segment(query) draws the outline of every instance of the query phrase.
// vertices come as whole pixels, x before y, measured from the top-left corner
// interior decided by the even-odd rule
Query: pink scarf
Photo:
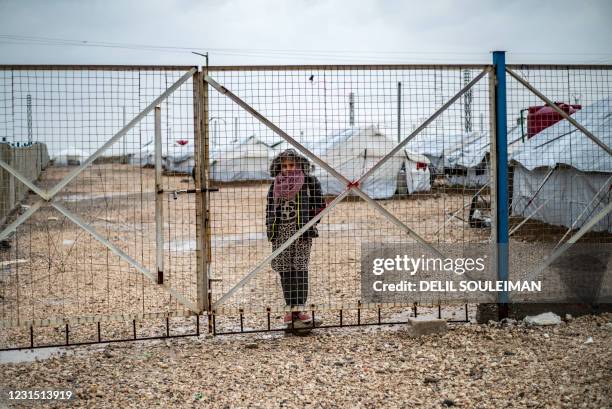
[[[288,172],[287,175],[278,174],[275,178],[273,190],[273,197],[276,206],[280,198],[293,199],[298,191],[302,188],[305,178],[304,173],[299,169]]]

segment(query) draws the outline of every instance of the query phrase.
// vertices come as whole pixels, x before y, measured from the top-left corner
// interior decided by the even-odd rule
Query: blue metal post
[[[505,60],[505,51],[493,51],[493,64],[495,68],[496,83],[495,88],[496,140],[496,156],[497,160],[496,173],[497,221],[496,225],[497,231],[497,245],[498,253],[497,261],[498,281],[507,281],[509,276],[508,260],[509,262],[508,243],[509,243],[508,174],[507,133],[506,83]],[[499,308],[500,318],[508,315],[507,304],[509,300],[508,293],[504,291],[499,293],[498,301],[500,304]]]

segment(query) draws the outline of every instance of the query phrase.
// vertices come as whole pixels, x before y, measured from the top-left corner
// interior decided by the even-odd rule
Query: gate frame
[[[525,88],[536,96],[550,107],[564,119],[566,120],[594,143],[604,150],[608,155],[612,156],[612,148],[608,146],[604,143],[586,128],[564,111],[558,107],[556,103],[551,100],[526,80],[513,70],[514,66],[510,67],[506,66],[504,60],[502,69],[500,64],[500,77],[504,78],[503,88],[504,96],[503,104],[505,108],[505,80],[506,74],[513,78]],[[528,274],[524,280],[532,280],[540,274],[591,229],[595,225],[612,211],[612,203],[610,203],[602,209],[583,224],[581,228],[575,233],[564,243],[559,242],[556,248],[539,264],[537,268]],[[507,293],[506,296],[506,301],[504,309],[500,310],[500,318],[506,318],[508,313],[507,308]],[[548,178],[556,168],[553,168],[541,184],[539,190],[545,184]],[[599,66],[590,66],[578,65],[575,67],[595,68]],[[508,259],[504,267],[509,271]],[[535,65],[535,67],[547,67],[540,65]],[[554,65],[550,68],[560,68]],[[506,228],[505,235],[509,234]],[[508,204],[508,200],[506,200],[506,207]],[[501,53],[503,58],[503,52],[495,52]],[[506,160],[506,170],[508,165]],[[561,240],[568,234],[566,233]]]
[[[159,229],[162,225],[160,207],[163,190],[161,184],[161,148],[161,117],[159,105],[191,78],[193,83],[194,93],[198,87],[195,81],[198,67],[159,67],[163,69],[170,69],[177,68],[181,70],[188,69],[184,74],[134,117],[75,169],[71,171],[59,182],[49,190],[44,190],[40,188],[7,163],[0,159],[0,166],[35,193],[39,197],[28,209],[0,232],[0,240],[4,240],[11,234],[17,232],[17,228],[26,221],[46,202],[133,268],[167,291],[180,304],[189,311],[185,314],[163,313],[152,314],[167,317],[177,315],[187,316],[200,314],[203,310],[198,307],[205,304],[198,299],[197,305],[166,283],[163,283],[163,244],[160,248],[160,237],[163,242],[163,234],[160,235]],[[146,268],[99,233],[78,215],[71,212],[55,200],[58,193],[78,176],[119,139],[148,115],[151,111],[155,111],[155,136],[156,206],[156,256],[157,274],[153,274]],[[42,324],[78,322],[91,322],[91,317],[80,317],[45,319],[21,320],[18,316],[17,320],[0,320],[0,328],[7,328],[28,326],[32,328],[35,323]],[[54,68],[61,69],[93,69],[97,67],[108,70],[111,66],[7,66],[13,69],[17,68],[47,70]],[[122,317],[133,317],[135,314],[115,314],[107,318]],[[126,68],[143,68],[139,67],[126,66]]]
[[[301,144],[235,94],[208,75],[203,76],[204,82],[216,89],[219,93],[226,96],[290,144],[346,185],[345,189],[319,213],[273,252],[261,261],[252,269],[235,285],[210,306],[209,315],[212,315],[214,326],[214,317],[217,308],[245,285],[275,257],[287,248],[307,230],[319,221],[324,215],[328,213],[352,191],[378,211],[392,223],[439,256],[444,258],[443,254],[432,245],[423,239],[418,234],[360,189],[360,184],[371,175],[388,160],[400,151],[406,144],[423,130],[462,96],[481,80],[484,76],[493,71],[493,67],[489,65],[479,65],[482,71],[445,103],[373,166],[356,180],[351,181],[337,171],[307,148]],[[299,66],[300,70],[308,66]],[[289,65],[284,69],[291,69]],[[346,66],[351,69],[354,66]],[[460,65],[457,67],[466,68]],[[413,68],[419,66],[409,66]]]

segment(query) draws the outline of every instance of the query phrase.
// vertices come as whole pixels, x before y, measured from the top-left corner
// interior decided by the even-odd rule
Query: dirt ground
[[[252,408],[445,408],[609,408],[612,401],[612,314],[574,318],[557,326],[538,327],[510,324],[452,324],[446,334],[409,338],[400,326],[315,330],[307,337],[289,336],[279,333],[190,338],[69,348],[48,359],[32,362],[0,364],[0,384],[3,390],[45,389],[70,390],[77,396],[71,403],[46,401],[44,407],[123,408],[155,407]],[[10,407],[32,407],[32,402],[5,402]]]

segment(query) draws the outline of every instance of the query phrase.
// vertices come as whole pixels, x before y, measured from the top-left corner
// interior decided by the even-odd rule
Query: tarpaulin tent
[[[273,149],[274,145],[269,145],[253,135],[245,139],[234,144],[224,146],[212,153],[210,163],[210,180],[227,182],[232,181],[267,180],[271,179],[269,172],[269,166],[274,154]]]
[[[350,180],[356,180],[389,153],[398,143],[392,139],[386,136],[375,126],[370,126],[363,128],[350,128],[326,140],[322,140],[310,146],[315,154],[340,173]],[[427,167],[429,160],[424,156],[413,153],[407,149],[403,149],[377,169],[361,186],[362,190],[374,199],[390,198],[394,195],[398,187],[398,175],[405,164],[408,189],[409,193],[430,190],[430,175]],[[315,165],[314,174],[321,182],[323,194],[330,195],[340,194],[346,187],[343,183],[323,169]]]
[[[510,159],[514,170],[512,202],[512,214],[536,219],[554,225],[564,226],[578,229],[606,206],[610,202],[612,193],[612,157],[599,146],[565,119],[540,132],[512,152]],[[609,97],[598,101],[573,114],[572,117],[608,146],[612,146],[612,98]],[[612,215],[609,214],[593,227],[593,231],[612,231]]]

